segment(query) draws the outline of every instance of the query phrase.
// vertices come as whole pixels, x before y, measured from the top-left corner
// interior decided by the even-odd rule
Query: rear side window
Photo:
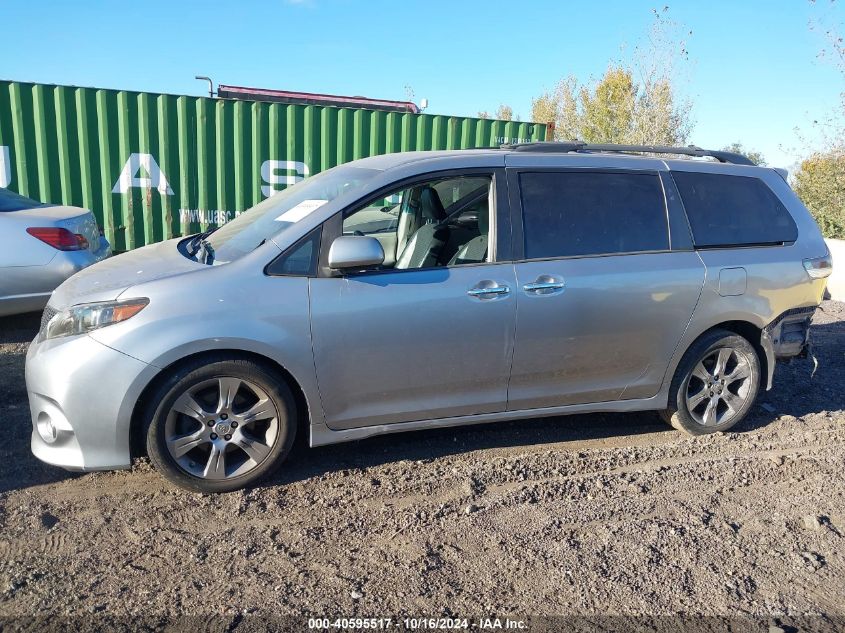
[[[778,244],[795,241],[797,237],[797,228],[790,214],[774,193],[762,180],[752,177],[690,172],[672,172],[686,211],[692,229],[695,246],[701,248],[734,246]]]
[[[530,259],[665,250],[669,248],[669,241],[665,200],[659,179],[656,175],[602,172],[540,172],[519,174],[523,209],[523,224],[526,258]]]

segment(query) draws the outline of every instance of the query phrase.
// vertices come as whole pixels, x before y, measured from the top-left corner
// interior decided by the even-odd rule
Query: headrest
[[[422,216],[425,221],[430,222],[440,222],[446,218],[446,213],[438,194],[431,186],[425,186],[420,193],[420,200]]]

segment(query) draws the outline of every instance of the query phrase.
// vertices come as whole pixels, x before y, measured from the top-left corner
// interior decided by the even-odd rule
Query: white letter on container
[[[163,195],[173,195],[173,191],[169,185],[166,176],[151,154],[133,153],[129,157],[112,191],[121,194],[127,193],[130,188],[155,188]],[[138,177],[138,172],[142,166],[149,177]]]
[[[309,170],[304,162],[296,161],[288,161],[266,160],[261,167],[261,175],[264,182],[269,184],[262,186],[262,193],[265,197],[269,197],[278,191],[275,186],[280,185],[289,186],[303,179],[309,175]],[[291,170],[295,174],[281,174],[276,172],[290,172]]]
[[[8,187],[11,183],[11,166],[8,146],[0,146],[0,187]]]

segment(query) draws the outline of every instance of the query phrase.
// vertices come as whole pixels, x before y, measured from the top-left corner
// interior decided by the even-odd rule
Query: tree
[[[497,120],[510,121],[519,121],[520,119],[519,115],[514,115],[512,107],[508,105],[501,104],[492,116],[488,111],[479,111],[477,114],[477,118],[482,119],[488,119],[492,118]]]
[[[722,148],[723,151],[727,151],[737,153],[744,155],[757,165],[766,167],[767,163],[762,153],[749,149],[745,149],[742,143],[738,142],[735,142]]]
[[[810,20],[810,30],[822,33],[826,43],[819,53],[818,58],[832,64],[845,80],[845,39],[842,34],[842,23],[837,19],[836,0],[831,0],[827,3],[828,14],[823,9]],[[814,143],[817,148],[820,143],[828,152],[841,150],[845,145],[845,90],[840,95],[839,104],[833,110],[814,117],[813,124],[820,139]],[[811,5],[823,5],[814,0],[810,0]],[[803,138],[804,134],[797,129],[799,136]]]
[[[580,126],[583,140],[590,142],[619,142],[629,142],[634,119],[636,106],[637,89],[630,72],[620,68],[610,67],[602,79],[592,90],[582,87],[577,95],[578,105],[568,108],[569,114],[576,120],[569,122],[570,127],[574,124]],[[575,103],[576,95],[567,95],[564,104]]]
[[[610,66],[600,81],[592,85],[581,85],[573,76],[561,81],[553,93],[546,92],[532,101],[532,120],[539,122],[555,122],[555,139],[578,139],[586,142],[603,143],[685,145],[691,126],[687,107],[679,104],[670,81],[664,80],[645,86],[636,82],[630,69]]]
[[[555,139],[577,139],[589,142],[678,145],[686,144],[692,125],[688,104],[678,96],[676,84],[675,60],[687,58],[685,42],[675,35],[679,26],[669,19],[665,8],[661,11],[654,11],[655,20],[647,38],[647,45],[635,47],[633,61],[612,63],[600,80],[585,84],[571,76],[560,81],[554,90],[545,92],[532,101],[532,120],[539,122],[555,122]]]
[[[532,107],[530,120],[535,122],[544,123],[557,123],[558,119],[558,111],[559,105],[555,95],[547,92],[542,94],[532,100]]]
[[[495,114],[495,118],[499,120],[510,121],[514,120],[519,121],[519,116],[515,117],[512,107],[508,105],[502,104],[498,108]]]
[[[803,138],[809,157],[802,161],[791,182],[794,189],[817,221],[825,237],[845,239],[845,91],[840,96],[840,103],[833,111],[816,115],[813,122],[817,134],[810,144],[807,139]],[[829,15],[821,14],[811,20],[810,29],[823,32],[826,43],[818,57],[830,61],[845,79],[845,42],[841,34],[841,24]],[[832,0],[827,6],[831,9],[836,5]],[[800,137],[804,137],[800,130],[796,129]]]
[[[793,188],[817,221],[825,237],[832,238],[845,239],[845,152],[840,148],[812,155],[801,163],[793,178]]]

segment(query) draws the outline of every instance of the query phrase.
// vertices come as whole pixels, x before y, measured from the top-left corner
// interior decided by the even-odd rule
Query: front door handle
[[[467,291],[467,295],[474,297],[485,298],[499,295],[499,296],[508,294],[510,291],[510,287],[503,285],[493,285],[496,282],[481,282],[479,285]],[[491,284],[491,285],[482,285],[486,283]]]
[[[565,281],[550,275],[540,275],[534,282],[523,285],[523,290],[528,293],[539,294],[554,294],[561,290],[565,289]]]

